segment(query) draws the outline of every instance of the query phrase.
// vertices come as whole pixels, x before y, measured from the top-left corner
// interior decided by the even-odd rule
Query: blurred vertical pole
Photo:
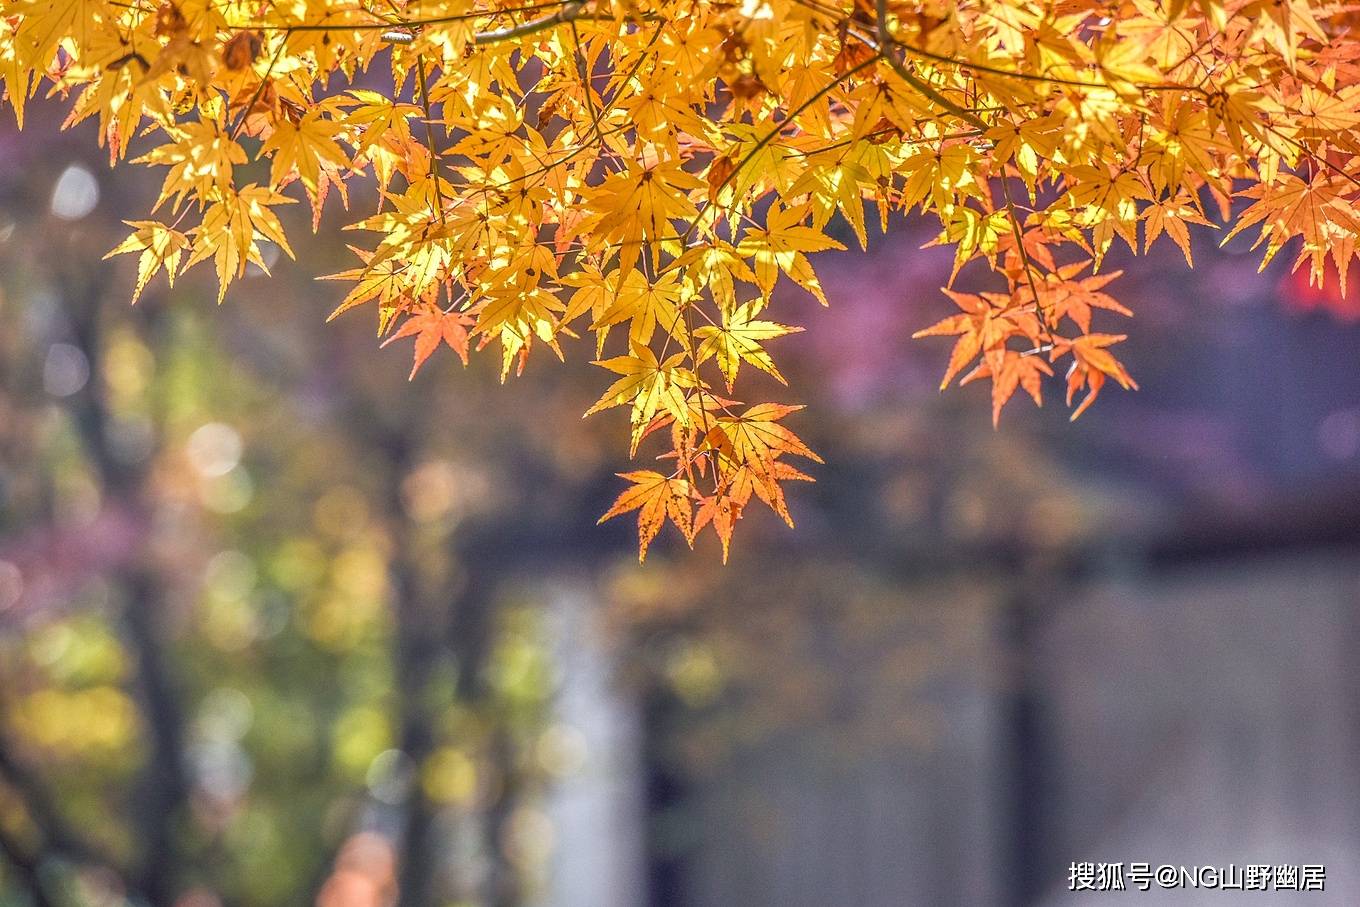
[[[1009,822],[998,823],[1004,837],[997,852],[1006,856],[1006,865],[999,867],[1004,902],[1015,907],[1024,907],[1036,903],[1045,886],[1053,882],[1054,855],[1046,853],[1045,840],[1048,828],[1042,701],[1036,670],[1038,661],[1037,644],[1044,602],[1035,594],[1044,586],[1029,567],[1019,567],[1017,579],[1002,612],[1001,637],[1005,664],[1003,720],[1008,727],[1001,737],[1005,751],[1002,764],[1009,766],[1002,776],[1003,802],[1009,802]]]
[[[549,592],[555,663],[562,672],[553,715],[565,734],[580,745],[579,764],[571,766],[550,793],[548,808],[558,841],[545,905],[556,907],[637,907],[645,903],[643,808],[641,758],[641,718],[636,704],[619,691],[614,674],[615,662],[586,585],[563,582]]]
[[[462,551],[459,561],[464,571],[460,588],[452,601],[452,612],[447,621],[445,631],[455,670],[455,700],[471,709],[488,728],[487,757],[499,781],[489,802],[484,805],[479,818],[481,845],[487,871],[480,887],[487,907],[522,907],[523,895],[519,870],[511,861],[506,850],[508,823],[520,798],[522,782],[517,747],[496,700],[487,671],[495,643],[498,578],[514,572],[505,565],[477,555],[475,542],[471,551]],[[493,540],[501,535],[494,529],[487,534]]]
[[[644,785],[647,859],[647,899],[643,902],[651,907],[677,907],[686,903],[684,882],[689,855],[667,830],[672,818],[685,804],[687,791],[685,782],[664,750],[670,731],[668,727],[678,706],[672,694],[662,689],[654,688],[647,691],[643,705],[643,754],[645,769]]]

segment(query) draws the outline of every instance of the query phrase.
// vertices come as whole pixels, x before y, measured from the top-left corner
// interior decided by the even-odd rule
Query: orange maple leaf
[[[442,342],[457,353],[464,366],[468,365],[469,345],[469,334],[467,328],[473,324],[473,319],[461,312],[444,312],[431,305],[426,311],[410,314],[400,328],[381,345],[385,346],[396,340],[414,336],[415,341],[413,366],[408,379],[412,381],[420,368]]]
[[[639,563],[644,562],[649,545],[659,532],[669,516],[692,546],[695,530],[690,483],[686,479],[667,476],[649,469],[617,474],[634,484],[619,495],[614,504],[597,522],[602,523],[616,516],[638,510]]]

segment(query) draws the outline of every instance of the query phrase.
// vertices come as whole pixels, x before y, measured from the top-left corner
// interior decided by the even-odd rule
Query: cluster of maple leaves
[[[1191,262],[1190,224],[1257,230],[1267,260],[1294,237],[1313,275],[1345,273],[1355,251],[1360,174],[1357,6],[1327,0],[614,0],[2,0],[0,77],[21,126],[26,101],[39,90],[71,99],[67,127],[93,118],[113,163],[143,144],[132,162],[166,169],[152,219],[129,221],[134,232],[111,253],[139,253],[134,298],[161,269],[169,278],[212,258],[223,294],[269,242],[293,255],[275,209],[305,194],[317,218],[332,191],[348,206],[347,182],[361,176],[377,185],[377,210],[350,226],[372,237],[352,247],[359,263],[336,277],[354,284],[334,312],[374,307],[381,337],[415,339],[414,371],[443,344],[466,362],[472,350],[499,345],[503,376],[522,370],[535,343],[563,356],[562,340],[594,332],[596,364],[617,377],[590,411],[628,407],[631,456],[655,443],[660,465],[623,474],[630,484],[604,518],[637,510],[641,554],[668,520],[690,541],[712,526],[726,555],[735,523],[755,498],[789,521],[783,483],[810,479],[790,460],[818,458],[782,421],[800,407],[733,399],[745,365],[784,381],[766,345],[796,330],[766,316],[774,288],[785,279],[826,302],[808,254],[841,246],[826,231],[838,217],[866,244],[866,214],[923,211],[939,217],[939,241],[956,249],[954,274],[975,260],[994,273],[985,292],[945,291],[961,311],[918,334],[955,338],[942,385],[989,379],[995,417],[1019,388],[1037,402],[1059,363],[1076,417],[1108,382],[1136,386],[1111,349],[1124,335],[1092,332],[1093,310],[1130,315],[1110,294],[1099,264],[1116,238],[1136,251],[1166,234]]]

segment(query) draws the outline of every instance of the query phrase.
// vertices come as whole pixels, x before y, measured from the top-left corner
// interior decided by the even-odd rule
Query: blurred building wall
[[[1309,904],[1360,904],[1360,714],[1355,705],[1360,686],[1360,554],[1354,548],[1256,554],[1157,567],[1107,568],[1033,606],[1025,652],[1010,652],[1012,589],[980,607],[990,628],[968,643],[972,653],[923,687],[918,703],[900,702],[902,710],[932,705],[941,717],[927,742],[843,754],[814,743],[816,729],[749,747],[691,792],[704,836],[690,859],[685,891],[661,902],[712,907],[1010,905],[1086,903],[1068,892],[1068,866],[1075,861],[1199,864],[1326,864],[1327,891],[1295,897]],[[1233,896],[1219,891],[1127,893],[1140,903],[1219,904]],[[923,590],[904,585],[899,632],[912,634]],[[875,667],[832,653],[835,670],[872,676]],[[868,713],[860,722],[891,721],[893,715]],[[1273,893],[1259,896],[1270,903],[1290,901]],[[1021,665],[1018,679],[1004,667]]]
[[[1360,904],[1360,712],[1355,705],[1360,686],[1360,554],[1318,552],[1185,567],[1162,574],[1102,583],[1075,606],[1056,615],[1039,642],[1048,736],[1043,742],[1046,784],[1053,800],[1051,854],[1055,864],[1079,860],[1193,864],[1324,864],[1327,868],[1326,892],[1284,896],[1304,903]],[[1138,894],[1139,903],[1216,903],[1231,894],[1152,891]],[[1057,874],[1045,904],[1078,903]]]

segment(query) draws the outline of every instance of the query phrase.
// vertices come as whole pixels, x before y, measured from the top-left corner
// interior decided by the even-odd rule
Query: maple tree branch
[[[586,0],[569,0],[557,12],[516,25],[491,31],[477,33],[474,37],[474,44],[484,45],[531,35],[552,28],[557,25],[574,21],[580,16],[586,4]]]
[[[1297,149],[1316,165],[1325,167],[1355,185],[1360,186],[1360,179],[1353,174],[1309,148],[1298,140],[1282,133],[1271,124],[1261,124],[1265,130],[1283,141],[1288,143]]]
[[[275,67],[281,57],[291,35],[291,30],[286,30],[258,85],[249,100],[239,113],[228,134],[229,140],[235,140],[245,123],[251,110],[260,99]]]
[[[503,28],[473,33],[473,44],[488,45],[532,35],[559,25],[585,20],[616,21],[615,17],[607,14],[585,13],[584,8],[589,0],[563,0],[563,2],[539,4],[520,8],[422,19],[394,19],[377,23],[329,26],[320,24],[305,26],[306,30],[347,30],[381,28],[390,29],[382,38],[388,43],[408,44],[413,40],[415,31],[426,25],[448,24],[457,21],[558,7],[556,12]],[[648,21],[656,19],[651,14],[640,17]]]
[[[897,48],[907,55],[1005,78],[1090,89],[1115,90],[1109,82],[1095,82],[1048,75],[1044,73],[1029,73],[1004,69],[936,53],[907,43],[888,33],[886,2],[876,0],[876,31],[879,39],[876,43],[855,32],[856,36],[879,52],[885,52],[889,46]],[[1164,84],[1130,83],[1136,90],[1149,92],[1180,91],[1204,96],[1210,93],[1200,86],[1173,83]],[[898,74],[920,90],[923,83],[889,54],[884,53],[885,58]],[[808,0],[794,0],[803,5],[816,10],[820,7]],[[939,100],[934,95],[931,100]]]
[[[399,28],[418,28],[423,26],[449,24],[513,13],[537,12],[560,7],[581,0],[550,0],[545,2],[514,8],[499,10],[483,10],[417,19],[381,18],[378,13],[369,10],[351,9],[343,12],[365,13],[376,17],[379,21],[347,23],[304,23],[292,25],[281,25],[273,23],[227,23],[226,28],[233,29],[268,31],[289,30],[303,32],[364,31]],[[115,3],[111,5],[130,5]]]
[[[928,83],[914,74],[890,51],[890,47],[899,46],[889,32],[887,0],[876,0],[876,20],[877,43],[870,41],[857,33],[858,37],[876,51],[878,57],[888,63],[895,73],[917,91],[944,109],[980,129],[985,131],[989,127],[981,118],[971,111],[953,102]]]
[[[603,139],[599,136],[601,120],[601,113],[595,104],[593,89],[590,80],[587,76],[587,68],[589,64],[581,47],[579,31],[574,21],[570,24],[574,47],[574,52],[581,81],[582,89],[591,117],[591,132],[600,142],[603,149]]]
[[[789,152],[789,157],[808,157],[847,147],[860,140],[870,140],[881,137],[891,137],[896,133],[900,136],[899,127],[891,126],[869,132],[859,139],[852,138],[838,141],[819,148]],[[978,138],[983,135],[981,130],[974,130],[916,139],[899,138],[899,145],[904,148],[937,142]]]
[[[1001,77],[1073,87],[1114,91],[1113,86],[1107,82],[1095,82],[1048,75],[1041,73],[1027,73],[1003,69],[935,53],[906,43],[894,38],[890,42],[907,54],[935,62],[948,64]],[[1167,91],[1179,91],[1201,94],[1208,93],[1200,87],[1175,83],[1158,84],[1148,83],[1126,83],[1140,91],[1162,92]]]

